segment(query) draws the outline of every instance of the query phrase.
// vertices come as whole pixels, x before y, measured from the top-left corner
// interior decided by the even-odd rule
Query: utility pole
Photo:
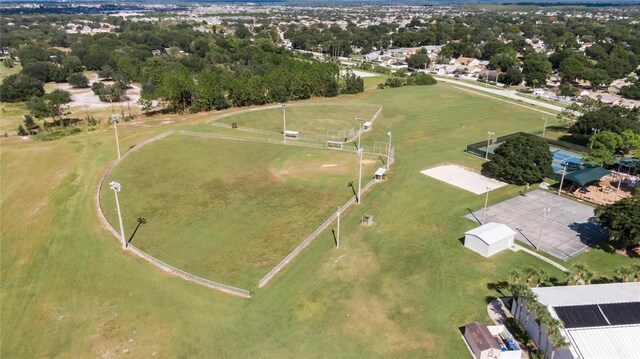
[[[489,150],[491,138],[492,135],[495,135],[495,133],[490,131],[487,132],[488,136],[487,143],[487,147],[485,153],[485,160],[488,160]]]
[[[113,114],[111,117],[111,119],[114,125],[115,136],[117,148],[118,159],[121,159],[121,154],[117,129],[117,124],[119,119],[119,115],[117,114]]]
[[[548,118],[546,117],[543,118],[544,121],[544,125],[542,135],[543,139],[545,136],[545,135],[547,124]]]
[[[542,234],[543,229],[546,218],[547,212],[548,212],[552,209],[544,207],[546,208],[543,209],[543,219],[540,227],[539,234],[538,242],[536,248],[538,250],[540,250],[540,246],[541,242]]]
[[[489,193],[491,190],[491,188],[490,187],[486,187],[486,193],[484,209],[482,222],[483,226],[485,224],[487,209]]]
[[[391,136],[392,136],[391,132],[387,132],[389,133],[387,134],[389,138],[387,154],[387,162],[386,167],[388,170],[390,166],[390,162],[391,144]]]
[[[566,174],[566,169],[568,164],[567,162],[563,162],[563,171],[560,184],[558,191],[558,194],[560,197],[563,184],[564,178]]]
[[[361,200],[361,189],[362,169],[362,161],[363,149],[359,148],[357,152],[358,153],[359,165],[358,187],[357,203],[360,204]]]
[[[340,207],[338,207],[337,212],[337,221],[336,240],[336,248],[339,248],[340,246]]]
[[[121,190],[121,184],[117,182],[113,181],[111,182],[110,183],[110,188],[114,191],[117,210],[119,222],[121,239],[122,243],[122,248],[123,250],[127,248],[127,244],[124,233],[123,224],[120,207],[119,205],[118,194]]]
[[[280,106],[283,110],[283,142],[287,143],[286,142],[286,104],[284,103],[280,103]]]

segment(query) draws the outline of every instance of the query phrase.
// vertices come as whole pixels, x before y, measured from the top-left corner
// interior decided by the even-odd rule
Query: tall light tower
[[[279,104],[283,111],[283,141],[286,142],[286,105],[285,103],[281,103]]]
[[[495,133],[490,131],[487,132],[488,136],[487,143],[487,147],[485,153],[485,160],[488,160],[489,150],[491,138],[492,135],[495,135]]]
[[[118,159],[122,158],[121,157],[121,153],[120,150],[118,134],[117,129],[117,124],[120,116],[118,114],[114,114],[111,116],[111,120],[114,124],[115,136],[117,148]]]
[[[362,148],[358,148],[357,155],[358,153],[359,167],[358,186],[358,188],[357,203],[360,204],[361,200],[361,189],[362,169],[362,162],[363,150]]]
[[[388,170],[390,166],[390,162],[391,144],[391,136],[392,136],[391,132],[388,132],[387,134],[389,138],[387,154],[387,162],[386,167]]]
[[[547,213],[550,212],[551,209],[546,207],[543,210],[543,217],[540,228],[539,232],[539,236],[538,241],[536,248],[538,250],[540,250],[540,246],[541,242],[542,234],[543,229],[546,218]]]
[[[566,170],[568,163],[566,162],[564,162],[562,163],[563,167],[563,171],[560,184],[558,191],[558,195],[560,196],[561,195],[561,191],[563,184],[564,179],[566,174]]]
[[[542,136],[544,139],[545,135],[548,119],[547,117],[543,117],[544,123],[544,125],[542,135]]]
[[[489,193],[491,190],[491,188],[490,187],[486,187],[486,193],[484,209],[482,222],[483,226],[485,224],[487,209]]]
[[[122,245],[123,250],[127,248],[127,243],[125,238],[123,224],[120,207],[119,205],[118,194],[121,190],[121,184],[117,182],[111,180],[110,184],[110,188],[114,191],[117,210],[119,222]]]
[[[359,149],[361,148],[360,144],[361,140],[360,142],[362,131],[362,119],[356,117],[356,121],[357,119],[359,122],[358,138],[358,142],[357,147]]]
[[[339,248],[340,244],[340,207],[338,207],[337,212],[337,221],[336,240],[336,248]]]

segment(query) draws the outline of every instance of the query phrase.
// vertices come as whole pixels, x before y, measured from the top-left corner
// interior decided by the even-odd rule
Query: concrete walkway
[[[552,260],[533,251],[521,246],[517,244],[513,244],[509,249],[515,252],[516,252],[521,250],[548,263],[564,272],[568,272],[569,270],[565,267]]]
[[[472,84],[467,82],[443,77],[439,76],[434,77],[439,81],[455,84],[461,86],[467,87],[475,90],[485,92],[504,97],[512,99],[518,101],[528,103],[539,107],[543,107],[552,110],[560,112],[564,111],[566,109],[563,107],[536,100],[523,97],[517,95],[517,91],[504,89],[499,89]]]

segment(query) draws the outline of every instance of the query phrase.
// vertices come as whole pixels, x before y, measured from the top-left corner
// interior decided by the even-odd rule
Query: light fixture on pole
[[[559,187],[558,192],[559,197],[561,195],[561,191],[563,184],[564,179],[566,174],[566,170],[568,163],[566,162],[564,162],[562,163],[563,167],[563,171]]]
[[[544,125],[542,133],[542,136],[544,139],[546,130],[548,119],[547,117],[543,117],[544,123]]]
[[[491,136],[496,134],[493,132],[489,131],[487,132],[488,136],[487,143],[487,147],[485,153],[485,160],[488,160],[489,150],[491,140]]]
[[[390,166],[390,162],[391,146],[391,136],[392,136],[391,132],[388,132],[387,134],[389,138],[387,154],[387,162],[386,167],[388,170]]]
[[[361,189],[362,169],[362,163],[363,149],[359,148],[357,152],[358,156],[359,166],[358,187],[357,203],[360,204],[361,200]]]
[[[286,142],[286,105],[285,103],[281,103],[279,104],[283,111],[283,141]]]
[[[336,248],[339,248],[340,244],[340,207],[338,207],[337,212],[337,221],[336,240]]]
[[[538,241],[536,248],[538,250],[540,250],[540,246],[541,242],[542,234],[543,229],[546,218],[547,213],[552,209],[544,207],[546,208],[543,209],[543,217],[540,228],[539,232],[539,236]]]
[[[485,224],[487,209],[489,193],[491,190],[491,188],[490,187],[486,187],[486,193],[484,209],[482,222],[483,226]]]
[[[117,124],[120,116],[118,114],[114,114],[111,116],[111,120],[113,123],[114,124],[115,136],[117,148],[118,159],[122,158],[121,157],[121,154],[117,129]]]
[[[618,180],[618,181],[616,193],[616,201],[619,197],[619,193],[622,181],[622,174],[620,173],[617,174]]]
[[[127,247],[127,243],[125,238],[123,224],[120,207],[119,205],[118,194],[121,190],[121,184],[117,182],[111,180],[110,184],[110,188],[114,191],[117,210],[119,222],[120,230],[122,245],[122,249],[126,249]]]

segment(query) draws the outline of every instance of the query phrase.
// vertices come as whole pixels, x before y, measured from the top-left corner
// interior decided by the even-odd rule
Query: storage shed
[[[372,127],[372,122],[368,121],[363,124],[363,128],[365,131],[369,131]]]
[[[289,138],[295,138],[295,139],[299,138],[299,131],[285,130],[284,132],[286,137]]]
[[[515,233],[513,230],[506,225],[501,223],[490,222],[483,225],[472,230],[465,232],[465,239],[464,246],[485,257],[489,257],[509,247],[514,243]]]
[[[476,359],[500,359],[501,349],[497,340],[490,332],[486,325],[476,322],[465,325],[464,338]]]

